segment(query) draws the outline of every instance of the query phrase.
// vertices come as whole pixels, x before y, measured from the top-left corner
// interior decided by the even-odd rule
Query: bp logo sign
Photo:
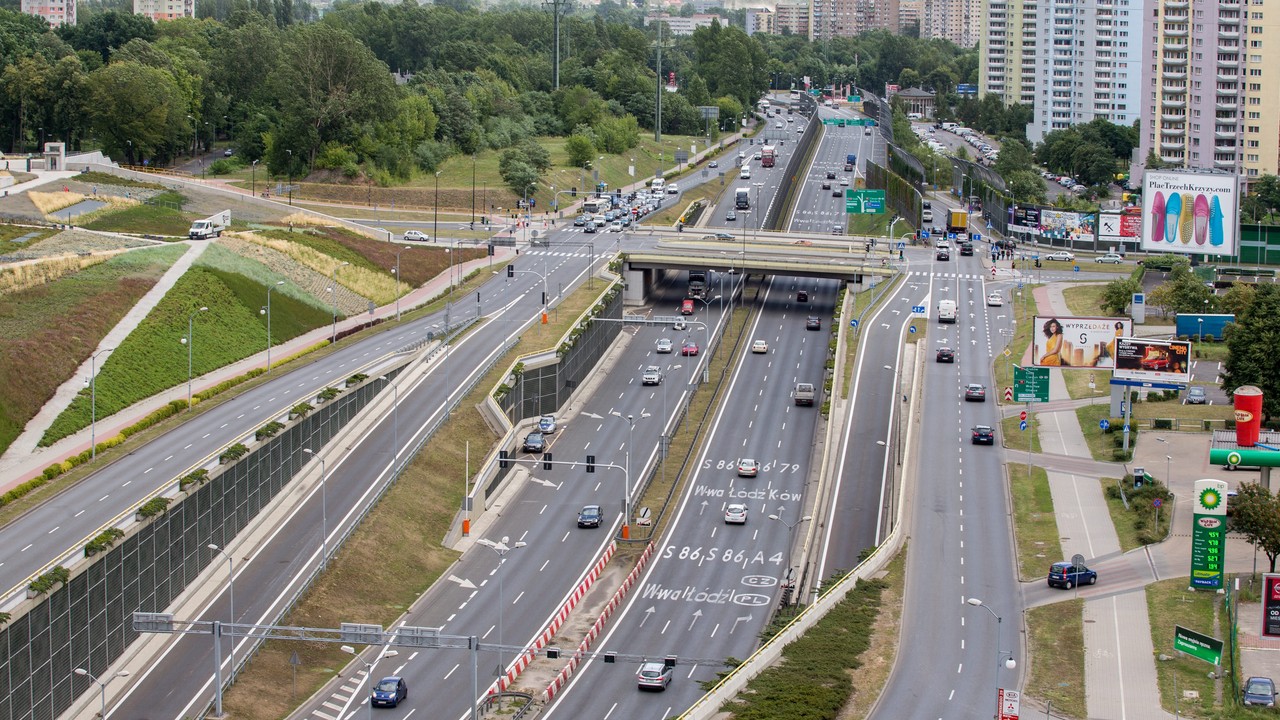
[[[1241,454],[1237,451],[1231,451],[1227,456],[1227,464],[1230,465],[1237,466],[1241,464],[1242,460]]]
[[[1199,501],[1201,506],[1206,510],[1214,510],[1218,508],[1223,501],[1223,497],[1216,488],[1204,488],[1199,495]]]

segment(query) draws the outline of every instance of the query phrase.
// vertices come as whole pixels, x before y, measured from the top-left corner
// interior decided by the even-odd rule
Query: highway
[[[848,224],[845,196],[847,190],[856,187],[858,178],[865,179],[866,163],[878,145],[883,145],[883,137],[872,127],[826,125],[824,130],[822,141],[814,155],[813,162],[804,176],[801,189],[794,207],[795,211],[786,226],[789,231],[825,233],[843,235]],[[864,116],[847,109],[834,110],[826,107],[818,109],[820,117],[846,119]],[[854,171],[844,171],[848,154],[856,154],[857,161]]]

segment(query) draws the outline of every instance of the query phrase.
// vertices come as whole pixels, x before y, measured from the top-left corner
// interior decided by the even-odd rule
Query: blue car
[[[1074,565],[1070,562],[1057,562],[1052,565],[1048,575],[1047,582],[1050,587],[1061,587],[1069,589],[1082,584],[1094,585],[1097,580],[1097,572],[1082,565]]]
[[[1242,704],[1249,705],[1271,707],[1275,706],[1276,690],[1273,681],[1266,677],[1251,677],[1245,682],[1242,692]]]
[[[379,681],[374,687],[371,693],[371,705],[376,706],[396,707],[399,703],[407,698],[407,685],[401,676],[389,676]]]

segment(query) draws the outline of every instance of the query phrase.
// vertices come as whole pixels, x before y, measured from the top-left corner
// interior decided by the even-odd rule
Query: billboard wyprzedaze
[[[1201,254],[1233,255],[1237,252],[1238,230],[1238,175],[1160,171],[1148,171],[1144,173],[1142,250],[1153,252],[1175,252]]]
[[[1115,369],[1118,376],[1134,379],[1178,383],[1190,383],[1190,343],[1183,341],[1163,341],[1140,338],[1124,337],[1117,340],[1115,359]]]
[[[1080,367],[1113,369],[1117,338],[1129,336],[1132,331],[1131,319],[1125,318],[1036,316],[1033,321],[1032,364],[1039,367]]]

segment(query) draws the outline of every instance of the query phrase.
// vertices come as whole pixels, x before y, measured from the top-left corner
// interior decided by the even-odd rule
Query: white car
[[[660,385],[663,377],[660,367],[655,365],[646,366],[646,368],[642,375],[642,385]]]
[[[429,236],[423,232],[418,230],[408,230],[403,235],[403,241],[410,242],[425,242],[429,240]]]
[[[747,520],[747,508],[745,504],[737,503],[733,503],[726,506],[725,517],[725,524],[746,524]]]
[[[1055,251],[1057,252],[1050,253],[1045,256],[1045,260],[1060,261],[1064,261],[1069,262],[1074,261],[1075,257],[1072,253],[1065,251]]]
[[[678,194],[680,191],[678,186],[676,183],[672,183],[666,186],[666,194]]]
[[[767,341],[763,340],[755,340],[752,345],[751,352],[754,353],[767,353],[769,348]]]
[[[849,181],[847,177],[843,176],[839,178],[839,184],[842,186],[847,186],[849,185]]]
[[[548,435],[553,434],[557,431],[558,427],[555,417],[552,415],[544,415],[540,417],[537,427],[538,431],[544,435]]]
[[[1123,261],[1123,257],[1117,254],[1109,253],[1094,258],[1094,263],[1117,264],[1121,264]]]
[[[759,464],[756,460],[748,458],[742,458],[737,465],[737,474],[741,477],[757,477],[759,469]]]
[[[987,295],[986,302],[987,306],[994,307],[998,307],[1003,305],[1003,298],[999,293],[994,292]]]
[[[935,250],[950,250],[951,248],[949,241],[945,239],[940,239],[935,242]]]
[[[659,338],[656,343],[656,352],[660,354],[669,354],[673,352],[673,341],[668,338]]]
[[[762,156],[761,152],[758,152],[754,153],[753,158],[755,160],[759,160],[763,157]]]
[[[608,227],[608,232],[622,232],[624,228],[622,223],[619,221],[613,221]]]
[[[781,122],[777,122],[774,126],[778,129],[782,129],[783,127],[783,123]]]

